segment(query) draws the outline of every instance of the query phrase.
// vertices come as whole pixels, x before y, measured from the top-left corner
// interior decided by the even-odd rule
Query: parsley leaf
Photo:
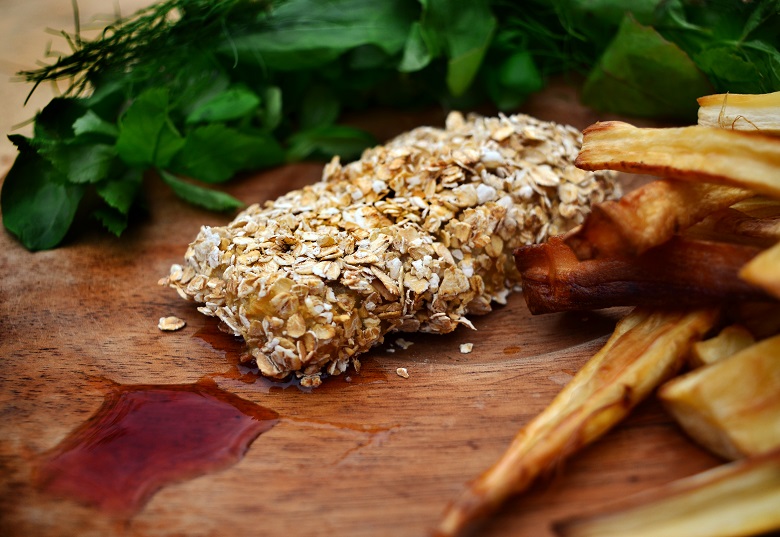
[[[211,124],[194,129],[188,133],[181,149],[171,161],[170,168],[178,173],[209,183],[223,182],[234,176],[236,172],[250,168],[267,167],[283,163],[285,155],[284,150],[273,137],[265,133],[248,133],[220,124]]]
[[[679,47],[663,38],[655,29],[640,24],[628,15],[623,21],[616,36],[602,56],[597,66],[590,74],[583,89],[583,101],[594,108],[638,116],[695,118],[698,107],[696,98],[711,92],[712,88],[695,64]]]
[[[116,144],[116,149],[119,155],[128,165],[146,167],[153,166],[163,168],[167,166],[172,158],[184,145],[185,141],[175,127],[169,115],[169,103],[168,90],[164,88],[154,88],[145,91],[132,103],[119,122],[119,133]]]
[[[209,210],[220,211],[229,211],[237,209],[244,205],[241,201],[223,192],[207,189],[185,181],[164,170],[158,170],[163,181],[181,198],[193,204]]]

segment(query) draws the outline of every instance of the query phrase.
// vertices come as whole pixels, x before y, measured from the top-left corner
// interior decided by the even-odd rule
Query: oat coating
[[[305,385],[319,385],[321,373],[340,374],[352,363],[359,369],[358,355],[383,341],[385,334],[394,331],[448,333],[461,324],[472,327],[467,316],[489,313],[492,302],[503,304],[520,279],[512,257],[513,249],[563,232],[582,222],[591,204],[619,195],[612,172],[584,172],[573,165],[581,144],[581,134],[576,129],[522,115],[492,117],[468,116],[455,112],[448,116],[445,128],[420,127],[363,153],[361,159],[343,166],[336,157],[324,169],[321,181],[266,203],[251,205],[225,227],[203,227],[186,252],[184,265],[174,265],[161,283],[175,288],[183,298],[203,304],[198,311],[219,318],[235,334],[243,337],[262,374],[280,379],[294,372]]]

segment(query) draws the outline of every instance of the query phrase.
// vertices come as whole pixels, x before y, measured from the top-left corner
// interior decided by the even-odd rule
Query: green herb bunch
[[[594,108],[635,115],[689,119],[695,112],[695,97],[715,91],[754,93],[780,90],[780,0],[734,1],[642,0],[535,0],[524,2],[505,0],[165,0],[118,21],[93,40],[63,33],[74,51],[50,65],[21,74],[35,86],[50,80],[68,80],[69,91],[51,101],[35,118],[33,137],[9,136],[20,151],[0,193],[4,226],[30,250],[54,248],[64,239],[79,208],[86,208],[110,231],[119,236],[127,226],[132,209],[141,204],[150,169],[184,200],[211,210],[236,210],[242,203],[214,187],[242,172],[309,158],[353,158],[376,141],[366,132],[337,123],[346,111],[377,105],[411,108],[431,104],[464,109],[488,102],[503,110],[516,109],[553,74],[572,71],[584,74],[583,99]]]

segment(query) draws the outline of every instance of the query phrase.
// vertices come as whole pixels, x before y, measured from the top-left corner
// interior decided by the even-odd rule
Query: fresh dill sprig
[[[24,80],[34,84],[30,94],[42,83],[48,81],[71,80],[64,95],[78,95],[103,73],[130,73],[139,80],[163,74],[166,68],[178,64],[174,59],[181,56],[184,60],[193,48],[206,50],[218,40],[225,38],[224,31],[228,26],[235,27],[238,23],[255,20],[269,10],[271,2],[263,0],[166,0],[140,10],[130,17],[119,19],[105,28],[99,36],[92,40],[86,40],[81,37],[77,5],[74,1],[74,17],[77,21],[75,33],[60,32],[74,51],[69,55],[60,57],[52,64],[18,73]]]

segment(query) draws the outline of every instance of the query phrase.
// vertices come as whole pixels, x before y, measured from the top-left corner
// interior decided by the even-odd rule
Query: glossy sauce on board
[[[99,411],[44,457],[37,469],[37,481],[42,490],[55,496],[68,498],[96,507],[113,515],[129,517],[138,512],[159,489],[170,483],[184,480],[232,466],[243,457],[251,443],[262,433],[273,427],[279,421],[276,413],[218,388],[212,380],[206,379],[195,384],[177,385],[113,385]]]

